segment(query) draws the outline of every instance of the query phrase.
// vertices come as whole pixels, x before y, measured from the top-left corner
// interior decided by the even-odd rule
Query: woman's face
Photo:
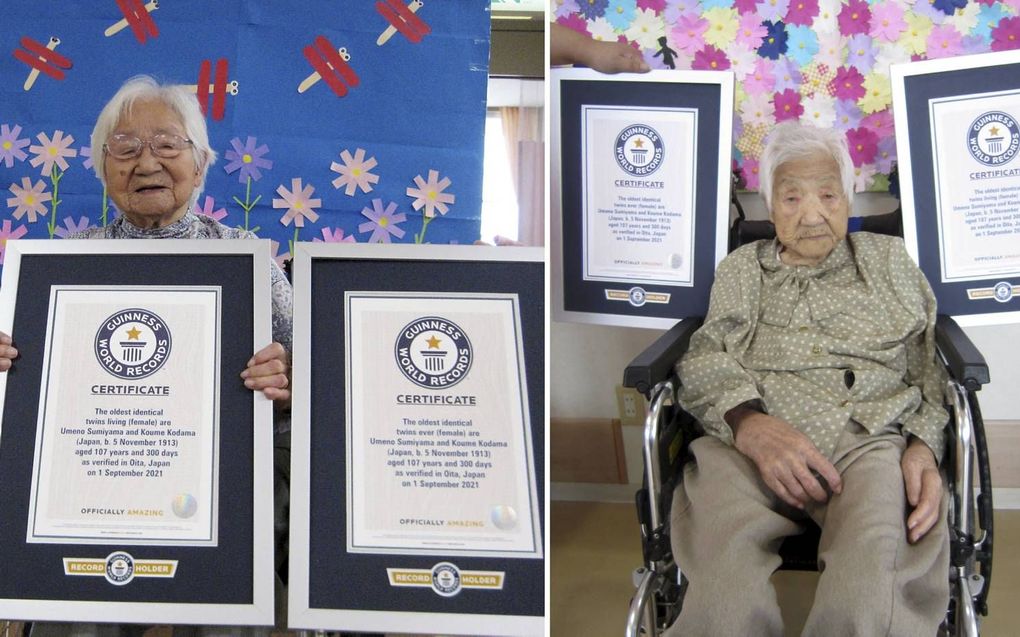
[[[804,158],[788,161],[778,167],[775,173],[773,185],[771,219],[775,225],[777,238],[783,246],[782,260],[789,265],[818,265],[847,235],[849,202],[843,188],[838,166],[835,160],[824,154],[816,154]]]
[[[155,134],[167,134],[187,138],[182,121],[171,108],[159,100],[135,101],[132,109],[121,118],[106,143],[118,135],[137,138],[143,141],[139,156],[126,159],[117,159],[108,152],[104,154],[107,187],[109,196],[132,224],[144,228],[164,227],[186,215],[192,194],[202,184],[202,166],[196,163],[190,144],[171,159],[153,154],[149,142]]]

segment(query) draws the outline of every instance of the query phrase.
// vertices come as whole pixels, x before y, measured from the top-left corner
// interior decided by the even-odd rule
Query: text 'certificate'
[[[930,100],[932,146],[935,156],[936,201],[942,263],[942,282],[984,279],[994,277],[1020,276],[1020,91],[964,96]]]
[[[43,369],[27,541],[38,543],[195,545],[206,546],[217,544],[217,475],[220,320],[220,287],[179,286],[53,286],[51,290]]]
[[[347,548],[348,552],[533,557],[540,557],[538,506],[527,399],[517,294],[437,294],[349,292],[345,293],[347,422]]]
[[[693,259],[695,188],[694,171],[697,146],[697,109],[589,106],[582,106],[583,146],[583,279],[590,281],[623,281],[654,285],[693,286]]]

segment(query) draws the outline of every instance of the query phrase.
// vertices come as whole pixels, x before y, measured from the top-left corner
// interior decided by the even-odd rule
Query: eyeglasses
[[[121,134],[116,134],[109,138],[107,143],[103,144],[103,150],[115,159],[122,160],[137,158],[141,153],[144,145],[148,145],[155,156],[168,159],[177,157],[180,153],[194,143],[192,140],[173,134],[158,134],[148,139],[144,140],[134,136]]]

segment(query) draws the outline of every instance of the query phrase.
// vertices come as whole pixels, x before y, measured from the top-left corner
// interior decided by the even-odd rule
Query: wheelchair
[[[635,496],[641,533],[643,565],[634,571],[635,593],[627,613],[626,637],[656,636],[679,616],[687,584],[682,567],[672,557],[669,533],[672,492],[681,477],[689,443],[700,434],[698,422],[680,407],[677,398],[681,384],[673,366],[686,351],[692,334],[701,326],[704,317],[686,317],[632,360],[624,372],[624,386],[638,390],[649,400],[643,435],[644,484]],[[935,345],[949,376],[945,393],[950,418],[946,428],[947,445],[943,463],[950,493],[948,512],[950,543],[950,603],[939,634],[960,637],[978,637],[981,616],[986,616],[992,561],[993,528],[991,479],[985,434],[976,392],[990,380],[986,361],[951,316],[937,316]],[[780,549],[781,570],[816,571],[820,529],[809,521],[806,533],[786,538]],[[776,235],[770,221],[746,221],[738,203],[738,217],[731,228],[729,246],[731,251],[744,243]],[[851,219],[850,231],[862,230],[902,236],[901,215],[897,212]]]

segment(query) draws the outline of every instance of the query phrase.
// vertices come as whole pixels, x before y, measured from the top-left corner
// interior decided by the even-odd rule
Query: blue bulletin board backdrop
[[[102,149],[91,150],[89,137],[100,109],[126,79],[144,72],[163,82],[208,86],[205,110],[211,145],[218,154],[195,210],[230,226],[248,228],[273,241],[274,257],[281,262],[293,253],[292,241],[470,243],[479,237],[484,123],[489,50],[489,4],[465,0],[436,2],[294,0],[289,2],[164,0],[143,5],[141,0],[6,0],[0,30],[0,188],[5,192],[0,211],[0,264],[7,238],[61,238],[90,226],[111,222],[118,213],[93,172],[92,159],[101,160]],[[330,77],[312,82],[313,62],[329,61]]]

